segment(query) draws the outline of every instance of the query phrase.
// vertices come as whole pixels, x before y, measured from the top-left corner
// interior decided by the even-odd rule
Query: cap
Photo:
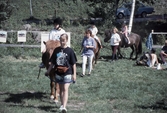
[[[95,22],[93,21],[90,22],[91,25],[95,25]]]
[[[54,24],[57,24],[62,25],[62,18],[61,20],[58,16],[58,18],[54,19]]]

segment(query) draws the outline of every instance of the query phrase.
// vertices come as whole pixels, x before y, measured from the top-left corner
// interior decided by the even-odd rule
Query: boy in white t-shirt
[[[62,29],[62,19],[60,19],[59,17],[55,19],[54,22],[54,28],[50,31],[49,36],[49,40],[56,40],[60,41],[60,38],[61,34],[65,33],[65,31],[66,30]],[[44,64],[42,63],[38,66],[41,68],[45,68]],[[45,48],[42,52],[42,55],[46,50]]]

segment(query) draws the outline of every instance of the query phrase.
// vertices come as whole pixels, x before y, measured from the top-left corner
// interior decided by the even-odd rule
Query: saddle
[[[126,36],[124,35],[123,34],[123,39],[122,40],[124,41],[121,41],[125,43],[122,43],[122,48],[123,47],[128,47],[128,40]]]

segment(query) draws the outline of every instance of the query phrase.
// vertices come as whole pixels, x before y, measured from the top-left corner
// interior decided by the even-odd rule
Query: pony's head
[[[42,61],[47,68],[49,65],[49,60],[51,57],[54,51],[54,49],[60,46],[60,41],[48,40],[47,42],[43,41],[44,45],[45,43],[46,50],[43,54],[42,59]]]
[[[104,42],[108,42],[110,40],[112,32],[111,30],[107,30],[106,29],[105,34]]]

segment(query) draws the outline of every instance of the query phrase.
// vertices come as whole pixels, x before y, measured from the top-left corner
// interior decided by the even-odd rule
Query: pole
[[[134,14],[135,6],[135,0],[133,0],[132,3],[131,15],[130,16],[129,28],[128,31],[130,35],[132,27],[132,26]]]
[[[32,8],[32,4],[31,0],[30,1],[30,12],[31,18],[33,15]]]

